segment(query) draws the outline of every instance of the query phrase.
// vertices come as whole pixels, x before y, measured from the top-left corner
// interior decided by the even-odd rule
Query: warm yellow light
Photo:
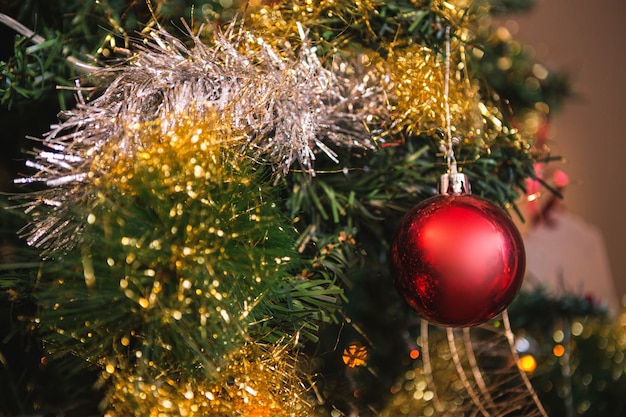
[[[367,347],[355,343],[350,345],[345,348],[342,357],[343,361],[347,366],[351,368],[366,365],[366,361],[368,354]]]
[[[564,346],[560,344],[556,344],[553,349],[553,353],[556,357],[560,357],[564,354],[565,350]]]
[[[537,364],[536,360],[532,355],[528,354],[519,358],[518,363],[518,367],[525,372],[530,373],[534,372],[537,366]]]

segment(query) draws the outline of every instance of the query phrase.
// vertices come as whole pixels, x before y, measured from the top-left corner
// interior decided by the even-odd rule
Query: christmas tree
[[[553,160],[548,148],[533,143],[539,123],[559,108],[569,92],[567,77],[541,66],[503,29],[493,24],[493,15],[527,9],[532,1],[291,1],[207,2],[155,0],[144,1],[42,2],[7,3],[2,18],[4,38],[14,40],[1,61],[3,125],[16,154],[24,147],[25,168],[7,168],[13,178],[3,213],[7,252],[0,280],[4,293],[1,383],[5,415],[32,413],[121,416],[212,415],[222,416],[623,415],[625,321],[613,321],[592,301],[575,297],[554,300],[541,292],[520,295],[509,311],[504,310],[519,289],[524,253],[517,248],[483,261],[488,245],[472,251],[473,236],[484,232],[482,212],[500,213],[494,222],[508,231],[511,216],[523,217],[516,203],[525,197],[527,180],[539,180],[534,165]],[[437,223],[456,239],[468,232],[468,243],[443,242],[433,269],[444,278],[477,263],[501,266],[495,273],[476,268],[471,284],[487,277],[508,288],[485,300],[485,291],[463,292],[463,302],[424,302],[423,292],[414,308],[438,313],[447,328],[429,324],[402,300],[423,287],[395,285],[389,265],[403,248],[394,231],[411,229],[399,220],[413,207],[437,194],[447,202],[462,194],[485,207],[478,218],[457,210],[463,221]],[[594,352],[599,368],[584,363],[580,352]],[[550,306],[549,320],[537,316],[537,305]],[[466,305],[478,305],[479,318],[469,315]],[[428,281],[431,295],[446,286]],[[452,186],[437,188],[443,177]]]

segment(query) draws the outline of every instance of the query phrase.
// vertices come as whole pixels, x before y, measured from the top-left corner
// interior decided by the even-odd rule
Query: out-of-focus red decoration
[[[544,193],[542,191],[544,187],[541,181],[548,184],[558,193],[563,193],[569,182],[569,176],[563,171],[558,169],[546,175],[545,163],[536,163],[535,170],[536,179],[529,178],[526,182],[526,197],[525,216],[531,227],[541,223],[551,223],[551,213],[558,204],[560,198],[558,194],[554,194],[550,192]]]
[[[453,195],[440,194],[425,200],[409,211],[399,225],[392,242],[390,254],[391,269],[398,291],[413,309],[430,322],[443,326],[464,327],[476,325],[490,320],[506,308],[518,291],[522,283],[525,270],[525,254],[521,235],[509,216],[498,206],[482,198],[468,194]]]

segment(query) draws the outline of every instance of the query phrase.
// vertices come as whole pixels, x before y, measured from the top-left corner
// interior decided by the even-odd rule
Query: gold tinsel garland
[[[385,118],[383,131],[375,132],[377,138],[402,138],[405,134],[414,135],[425,134],[436,137],[442,137],[447,122],[445,106],[449,104],[451,128],[455,142],[468,146],[484,148],[487,153],[494,142],[510,135],[526,149],[529,143],[519,136],[499,108],[500,99],[493,91],[482,90],[479,82],[472,74],[466,49],[472,38],[481,18],[487,14],[490,6],[487,2],[465,0],[449,1],[441,0],[431,1],[413,0],[416,10],[434,10],[438,15],[440,32],[448,24],[452,29],[449,95],[444,95],[446,66],[443,51],[415,43],[409,39],[407,28],[393,28],[403,34],[391,41],[383,39],[371,26],[370,18],[378,16],[385,3],[377,0],[350,1],[342,0],[327,0],[317,1],[306,0],[302,1],[282,1],[252,10],[246,24],[259,33],[267,35],[268,42],[277,49],[290,48],[299,43],[295,35],[298,27],[311,28],[319,33],[338,29],[325,26],[338,20],[347,27],[357,27],[379,46],[376,50],[358,44],[365,39],[350,39],[339,32],[333,39],[312,38],[312,42],[326,52],[321,62],[329,62],[342,55],[346,65],[356,69],[364,65],[371,78],[378,81],[384,92],[376,98],[379,109],[385,107],[385,112],[378,111],[378,116]],[[380,50],[388,51],[383,57]]]
[[[429,48],[418,46],[413,46],[398,50],[393,49],[388,59],[378,63],[380,71],[389,75],[392,88],[391,95],[393,101],[391,105],[396,125],[401,130],[414,135],[421,133],[432,135],[442,131],[446,125],[445,70],[445,63],[440,54]],[[450,107],[451,125],[453,135],[462,135],[463,138],[480,134],[483,119],[477,111],[480,101],[478,90],[463,73],[463,63],[459,62],[450,75],[451,79],[447,101]]]
[[[111,381],[113,388],[108,400],[112,407],[104,416],[109,417],[143,416],[148,417],[182,416],[251,417],[303,417],[310,416],[313,410],[311,405],[307,400],[308,395],[295,364],[297,358],[291,356],[285,347],[264,346],[248,344],[228,357],[220,379],[212,381],[197,379],[189,380],[164,373],[149,381],[137,376],[137,369],[121,370],[108,369],[111,372],[104,372],[104,378]]]

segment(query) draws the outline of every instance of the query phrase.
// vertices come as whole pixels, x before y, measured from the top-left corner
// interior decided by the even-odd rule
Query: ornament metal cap
[[[460,173],[453,169],[452,171],[445,174],[441,175],[437,190],[438,194],[447,195],[466,195],[471,194],[471,187],[468,178],[465,174]]]

